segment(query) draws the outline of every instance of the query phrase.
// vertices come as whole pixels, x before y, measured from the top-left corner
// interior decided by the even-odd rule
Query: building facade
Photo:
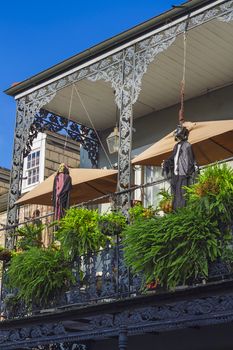
[[[184,67],[184,40],[186,35],[187,43],[185,102],[185,116],[188,121],[232,120],[233,95],[233,42],[233,1],[214,1],[193,0],[171,10],[83,53],[65,61],[5,91],[17,100],[17,126],[15,132],[15,140],[8,219],[9,224],[14,224],[18,216],[15,201],[20,195],[23,160],[29,153],[35,130],[40,131],[45,127],[52,131],[63,130],[82,145],[93,167],[110,167],[118,162],[118,188],[120,192],[120,206],[124,210],[130,207],[130,189],[132,182],[132,158],[176,127],[180,105],[180,84]],[[88,281],[84,291],[78,284],[75,290],[66,293],[66,298],[60,306],[53,310],[41,311],[15,319],[0,323],[0,336],[2,349],[100,349],[138,350],[142,347],[162,349],[228,349],[232,347],[231,340],[233,313],[232,277],[219,268],[210,283],[180,287],[172,292],[142,293],[138,276],[133,276],[124,264],[122,247],[114,245],[101,253],[103,271],[101,279],[102,287],[101,293],[96,286],[96,266],[97,258],[93,256],[87,260]],[[107,152],[106,140],[116,123],[116,105],[119,111],[119,124],[120,141],[118,153],[112,155]],[[41,175],[39,170],[32,169],[32,158],[28,159],[28,186]],[[137,182],[144,182],[144,176],[155,178],[154,170],[144,168],[142,174],[148,174],[137,178]],[[87,158],[80,151],[81,166],[85,166]],[[9,233],[6,244],[9,248],[14,243]],[[232,157],[232,148],[230,143],[227,159]],[[74,96],[69,114],[70,95]],[[40,154],[34,153],[35,165]]]

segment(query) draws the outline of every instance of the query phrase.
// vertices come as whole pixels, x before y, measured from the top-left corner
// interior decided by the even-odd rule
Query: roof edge
[[[14,96],[27,90],[54,77],[71,69],[103,54],[124,44],[128,41],[132,40],[157,28],[166,24],[167,20],[171,21],[175,20],[188,12],[195,10],[212,2],[211,0],[194,0],[185,2],[180,5],[169,10],[128,30],[87,49],[45,70],[9,88],[4,91],[7,95]]]

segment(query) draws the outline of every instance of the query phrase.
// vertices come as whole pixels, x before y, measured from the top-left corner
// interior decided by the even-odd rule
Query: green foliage
[[[173,197],[168,190],[162,189],[158,194],[162,197],[159,203],[159,208],[166,213],[172,212],[172,205]]]
[[[125,227],[126,227],[127,221],[125,216],[120,212],[109,212],[111,213],[106,213],[100,216],[99,221],[99,226],[100,230],[104,235],[111,236],[118,234],[120,234]]]
[[[127,227],[124,232],[125,258],[126,262],[136,273],[143,272],[147,283],[157,278],[161,285],[169,288],[173,288],[179,284],[184,284],[198,276],[208,277],[208,262],[216,260],[222,253],[224,243],[220,239],[221,233],[216,222],[207,216],[199,214],[189,207],[181,209],[175,213],[169,214],[165,216],[139,222]]]
[[[0,246],[0,261],[9,262],[11,260],[12,256],[12,252],[8,249],[4,247]]]
[[[232,236],[230,232],[233,216],[233,169],[226,165],[215,165],[205,169],[200,175],[196,184],[186,188],[187,192],[187,206],[175,212],[162,217],[156,217],[152,220],[138,221],[132,225],[127,227],[124,232],[125,255],[125,259],[127,263],[136,273],[141,272],[145,275],[146,281],[149,282],[158,279],[160,284],[172,289],[179,284],[184,284],[197,277],[208,277],[208,264],[220,257],[224,261],[233,266]],[[162,195],[167,199],[166,192]]]
[[[41,249],[33,247],[12,257],[11,263],[7,271],[7,286],[11,288],[17,288],[18,290],[17,298],[23,300],[28,305],[34,303],[45,306],[50,302],[55,300],[64,291],[68,289],[71,284],[75,282],[70,265],[65,261],[60,251],[56,251],[51,249]]]
[[[42,232],[45,227],[45,225],[41,224],[26,224],[26,225],[19,227],[18,228],[16,232],[19,238],[18,242],[17,243],[17,248],[24,250],[28,250],[32,247],[41,247],[42,243]]]
[[[98,251],[100,247],[105,245],[107,237],[100,231],[98,223],[99,217],[99,213],[95,210],[90,210],[83,208],[70,208],[67,212],[65,217],[59,221],[59,228],[56,234],[56,238],[61,242],[61,249],[63,252],[66,259],[71,260],[78,256],[85,254],[89,251]]]
[[[147,219],[151,218],[155,216],[157,212],[158,211],[151,206],[147,207],[149,208],[144,208],[139,202],[129,209],[130,222],[135,222],[139,221],[143,219]]]
[[[206,213],[206,215],[212,216],[220,222],[223,223],[231,222],[233,219],[233,169],[229,166],[225,164],[221,165],[216,164],[216,165],[208,167],[199,175],[198,182],[191,186],[186,188],[188,200],[188,204],[196,208],[199,212]]]

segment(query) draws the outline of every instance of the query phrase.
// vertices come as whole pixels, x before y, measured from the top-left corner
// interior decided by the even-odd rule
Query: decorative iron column
[[[35,115],[40,109],[43,106],[47,103],[52,100],[56,93],[51,93],[39,99],[36,99],[31,102],[28,98],[24,98],[17,100],[16,125],[15,124],[14,144],[13,151],[12,166],[10,180],[10,186],[8,200],[7,225],[13,225],[17,223],[18,218],[17,207],[15,204],[15,202],[19,197],[21,193],[21,189],[23,169],[23,160],[25,155],[27,155],[28,144],[28,140],[30,135],[30,128],[34,120]],[[9,249],[13,249],[15,241],[13,231],[9,230],[6,234],[5,246]]]
[[[123,325],[120,329],[118,340],[119,344],[119,350],[126,350],[127,348],[128,339],[127,332],[127,328],[124,326]]]
[[[129,189],[131,184],[131,161],[132,139],[132,131],[133,115],[132,106],[133,108],[134,91],[135,81],[134,83],[135,61],[135,48],[136,47],[132,46],[124,50],[123,54],[122,77],[122,85],[120,93],[120,119],[119,123],[120,141],[118,155],[118,191]],[[120,205],[123,210],[127,210],[130,205],[130,192],[122,194],[120,200]]]

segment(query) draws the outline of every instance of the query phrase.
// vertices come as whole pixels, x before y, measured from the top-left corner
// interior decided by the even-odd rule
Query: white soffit
[[[207,92],[212,89],[220,87],[233,82],[233,22],[227,23],[214,20],[209,22],[189,31],[187,37],[187,54],[185,98],[189,99]],[[155,111],[157,111],[178,103],[180,98],[180,82],[182,78],[183,62],[183,37],[181,34],[169,49],[158,55],[148,68],[147,73],[143,76],[142,89],[139,98],[133,108],[134,118],[137,118]],[[94,124],[95,128],[99,130],[111,127],[115,124],[116,116],[116,108],[114,102],[114,95],[111,85],[102,81],[92,82],[84,80],[76,84],[85,106]],[[72,87],[68,87],[58,92],[56,96],[45,108],[57,114],[69,117],[69,113]],[[91,126],[86,113],[74,89],[73,94],[73,99],[70,116],[74,120],[88,126]]]

